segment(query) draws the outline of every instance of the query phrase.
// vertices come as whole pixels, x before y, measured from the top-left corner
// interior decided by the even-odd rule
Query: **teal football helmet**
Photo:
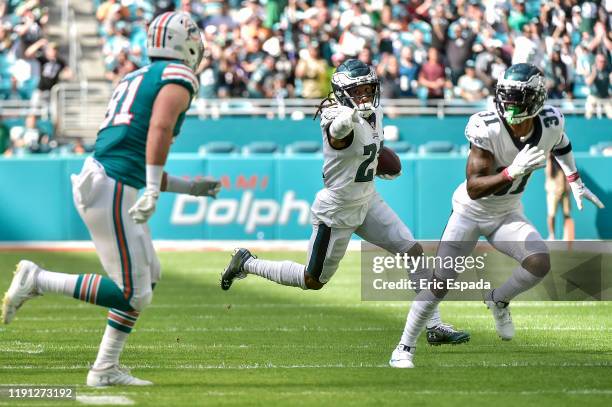
[[[522,63],[511,65],[498,80],[495,95],[495,102],[496,108],[500,116],[504,118],[508,124],[514,125],[522,122],[527,119],[535,117],[543,107],[546,97],[545,79],[542,71],[532,64]]]

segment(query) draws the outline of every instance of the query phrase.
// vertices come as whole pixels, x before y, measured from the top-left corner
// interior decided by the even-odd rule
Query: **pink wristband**
[[[514,181],[514,180],[510,175],[507,168],[504,168],[503,172],[502,170],[502,175],[509,181]]]
[[[566,177],[567,181],[570,182],[574,182],[580,178],[580,176],[578,172],[576,172]]]

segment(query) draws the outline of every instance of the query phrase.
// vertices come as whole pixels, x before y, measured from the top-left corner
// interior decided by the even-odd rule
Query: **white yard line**
[[[221,370],[226,369],[237,370],[260,369],[324,369],[357,368],[381,368],[390,369],[387,363],[373,364],[375,363],[346,363],[324,364],[277,364],[270,362],[261,363],[232,365],[223,363],[221,364],[181,364],[173,365],[165,364],[161,365],[151,364],[131,364],[126,367],[133,369],[180,370]],[[426,364],[418,366],[424,369],[439,368],[458,368],[483,367],[505,368],[522,367],[545,367],[549,368],[590,367],[612,367],[612,362],[603,361],[601,362],[589,362],[585,363],[569,362],[562,362],[558,363],[552,362],[523,362],[501,363],[477,362],[447,363]],[[29,365],[0,365],[0,369],[25,370],[76,370],[89,369],[90,365],[69,365],[51,366]]]

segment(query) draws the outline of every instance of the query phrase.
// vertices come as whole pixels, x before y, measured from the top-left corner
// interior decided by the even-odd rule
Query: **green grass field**
[[[121,361],[138,376],[156,382],[155,387],[92,389],[83,386],[89,365],[93,362],[105,324],[106,310],[68,298],[50,295],[27,302],[11,325],[0,327],[0,384],[76,385],[78,396],[123,396],[138,405],[262,405],[402,405],[454,405],[481,406],[551,405],[612,406],[612,303],[554,303],[534,302],[512,303],[517,335],[512,342],[503,343],[497,338],[489,312],[481,302],[456,302],[443,304],[441,309],[444,320],[472,332],[470,343],[451,347],[429,347],[422,336],[415,361],[418,367],[409,371],[387,368],[388,359],[401,334],[409,304],[398,302],[360,302],[359,254],[349,253],[333,280],[322,290],[314,293],[277,285],[252,276],[237,283],[228,293],[218,289],[219,274],[230,257],[228,252],[162,252],[163,279],[156,288],[154,302],[142,315],[128,343]],[[101,272],[95,253],[53,252],[0,252],[0,292],[6,291],[16,262],[25,257],[53,270],[74,273]],[[304,253],[260,253],[264,258],[304,260]],[[62,405],[55,401],[35,401],[29,405]],[[10,399],[0,399],[0,405],[17,405]]]

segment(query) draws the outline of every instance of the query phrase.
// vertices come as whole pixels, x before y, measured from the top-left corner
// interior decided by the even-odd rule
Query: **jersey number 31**
[[[119,83],[113,92],[107,107],[104,119],[100,127],[100,131],[110,125],[114,126],[123,125],[129,125],[132,119],[133,115],[130,111],[139,87],[144,77],[141,74],[129,80],[123,81]],[[121,102],[121,106],[117,112],[120,101]]]

